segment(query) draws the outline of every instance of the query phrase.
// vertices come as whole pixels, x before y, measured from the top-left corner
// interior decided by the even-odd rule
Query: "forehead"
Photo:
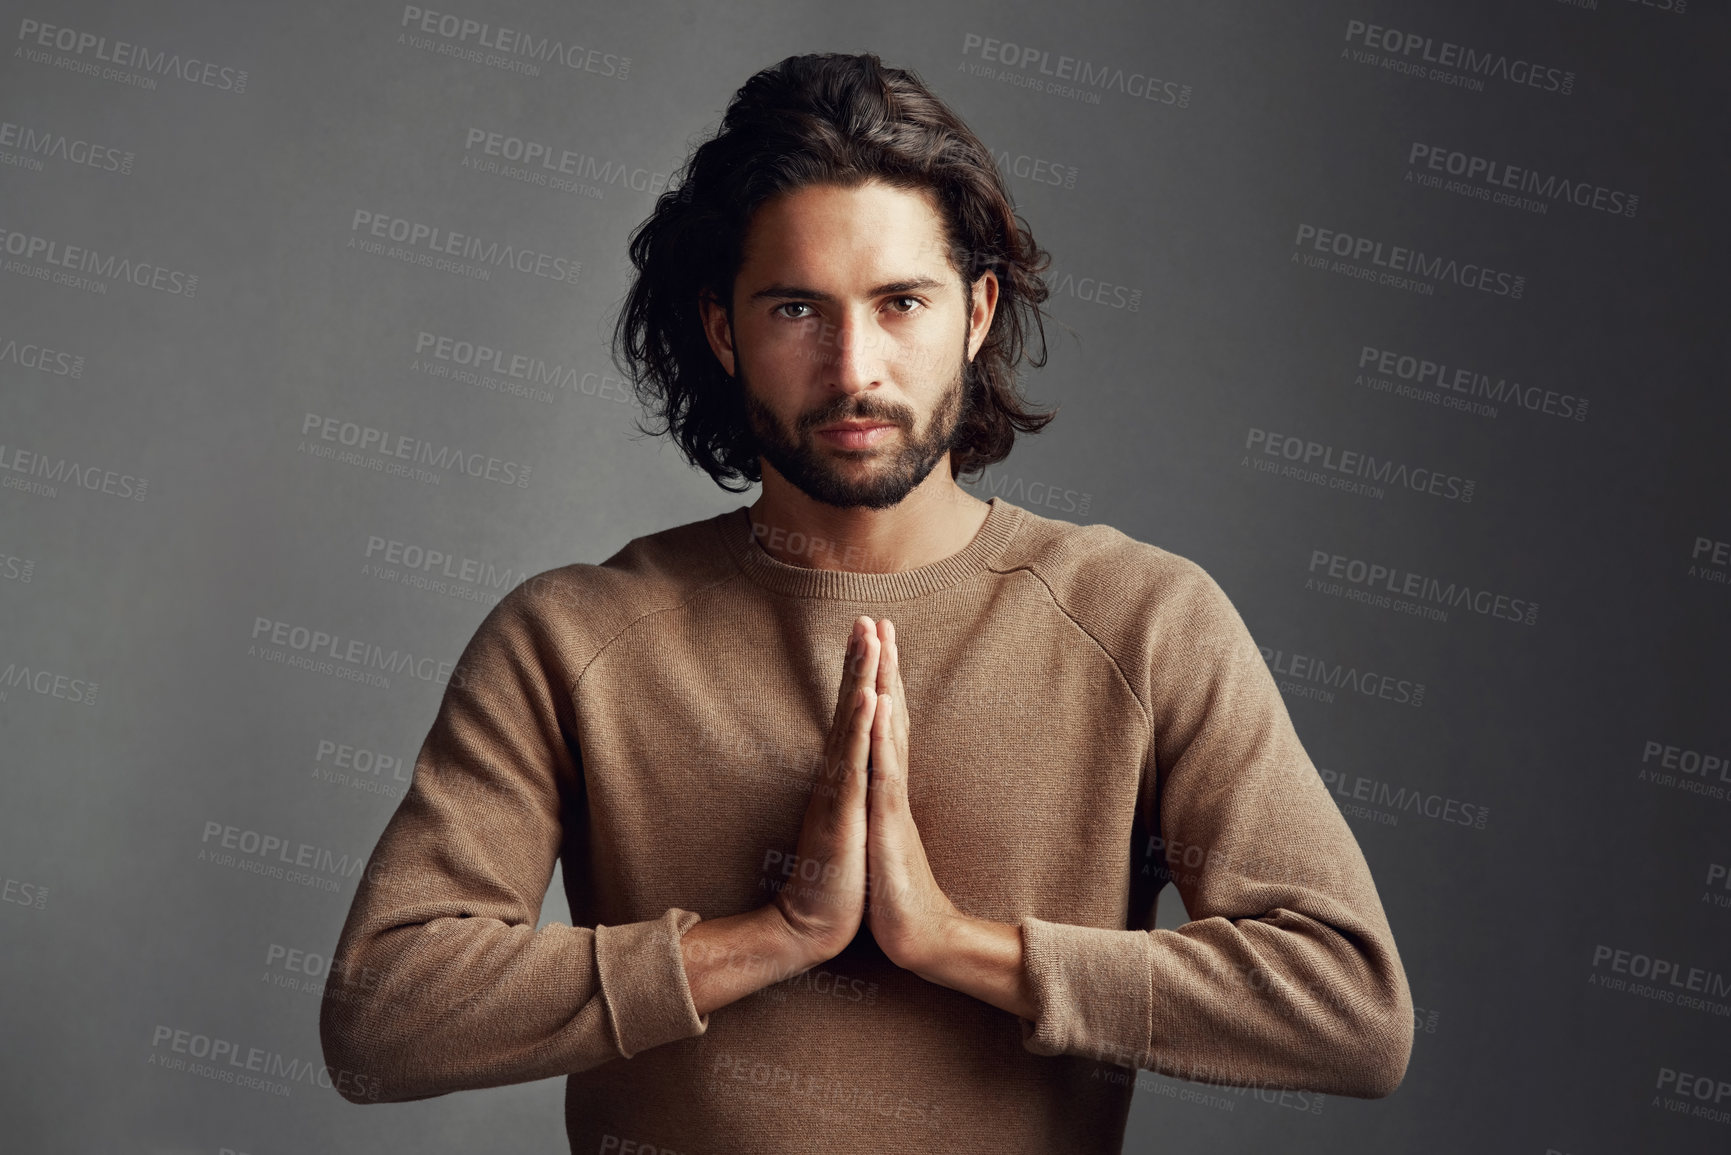
[[[741,276],[749,279],[799,277],[805,284],[832,277],[873,277],[886,273],[942,276],[948,267],[943,216],[930,189],[903,189],[873,180],[851,187],[824,184],[809,185],[764,202],[753,215],[745,235]]]

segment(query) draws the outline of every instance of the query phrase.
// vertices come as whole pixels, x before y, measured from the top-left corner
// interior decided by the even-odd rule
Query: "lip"
[[[892,430],[898,428],[893,423],[864,421],[860,422],[846,422],[819,429],[817,433],[831,443],[846,448],[866,448],[879,442]]]
[[[846,430],[863,430],[891,425],[889,421],[870,419],[852,419],[821,428],[817,432],[832,432]]]

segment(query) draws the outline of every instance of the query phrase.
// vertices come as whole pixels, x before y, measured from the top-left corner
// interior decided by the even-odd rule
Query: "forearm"
[[[592,928],[551,923],[539,929],[474,901],[461,915],[450,912],[456,904],[423,902],[410,922],[397,901],[365,890],[333,957],[321,1007],[320,1039],[329,1065],[366,1076],[350,1101],[404,1101],[459,1090],[502,1085],[581,1071],[664,1043],[701,1034],[706,1024],[690,1012],[681,989],[680,927],[697,924],[696,912],[672,909],[660,918]]]
[[[808,970],[826,958],[793,932],[774,903],[748,912],[697,922],[680,939],[687,980],[697,1013],[700,1017],[758,990]]]
[[[1025,972],[1023,942],[1019,926],[958,913],[944,924],[935,951],[917,966],[909,968],[928,981],[966,994],[1025,1019],[1035,1020],[1039,1010]]]
[[[1411,1050],[1412,1010],[1404,975],[1387,930],[1336,902],[1294,897],[1260,915],[1215,915],[1188,922],[1176,930],[1117,930],[1024,918],[1025,965],[1043,1012],[1024,1028],[1024,1046],[1038,1055],[1070,1054],[1204,1082],[1277,1087],[1362,1097],[1387,1096],[1400,1082]]]

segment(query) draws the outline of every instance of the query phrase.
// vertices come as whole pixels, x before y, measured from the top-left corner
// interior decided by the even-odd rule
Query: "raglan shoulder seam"
[[[1084,621],[1060,600],[1052,585],[1031,560],[1015,563],[1003,569],[993,568],[993,572],[1002,575],[1018,572],[1026,572],[1041,584],[1053,606],[1081,632],[1091,640],[1100,652],[1110,663],[1114,671],[1142,712],[1144,720],[1152,735],[1153,719],[1151,704],[1143,701],[1130,678],[1125,673],[1122,662]]]
[[[734,573],[704,583],[691,590],[678,601],[644,610],[619,627],[613,634],[599,644],[575,673],[570,675],[565,692],[567,700],[574,700],[581,682],[595,662],[617,642],[639,624],[655,615],[680,609],[713,590],[738,580],[741,575]],[[525,587],[531,582],[546,579],[547,575],[572,566],[562,566],[536,575],[519,584],[512,592]],[[593,563],[578,563],[594,568],[601,568]],[[544,629],[544,623],[535,623]]]

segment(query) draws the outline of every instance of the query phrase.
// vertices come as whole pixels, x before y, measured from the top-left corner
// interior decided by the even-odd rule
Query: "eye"
[[[777,306],[771,312],[790,320],[804,320],[809,318],[805,316],[791,317],[786,314],[781,312],[782,309],[793,308],[811,309],[809,305],[798,302],[787,302]]]
[[[923,307],[925,303],[922,298],[915,296],[904,296],[893,298],[892,301],[899,302],[913,302],[916,306]],[[911,308],[904,310],[898,310],[905,315],[915,310]]]

